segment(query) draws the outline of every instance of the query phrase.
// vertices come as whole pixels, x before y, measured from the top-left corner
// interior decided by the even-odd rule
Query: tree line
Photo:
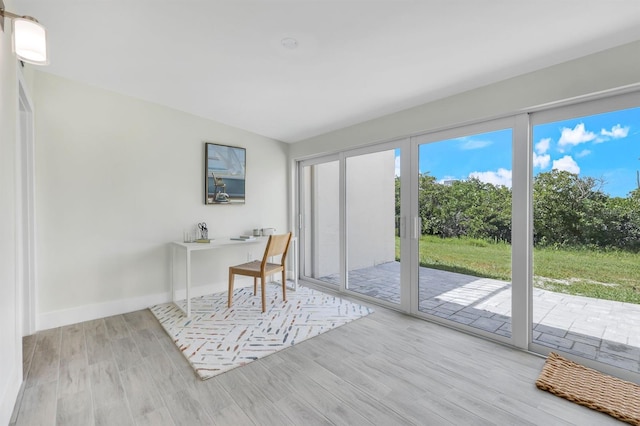
[[[603,181],[592,177],[581,177],[566,171],[554,170],[536,175],[533,182],[534,246],[613,248],[640,252],[640,188],[633,191],[626,198],[609,196],[601,190]],[[511,243],[511,189],[505,186],[482,182],[476,178],[451,182],[446,184],[440,183],[427,172],[419,177],[419,214],[422,220],[422,234],[439,236],[444,238],[457,237],[467,237],[507,243]],[[396,178],[396,214],[399,218],[399,178]]]

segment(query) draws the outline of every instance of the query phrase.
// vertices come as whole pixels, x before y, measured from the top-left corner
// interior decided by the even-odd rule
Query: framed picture
[[[205,204],[241,204],[245,202],[246,155],[246,149],[244,148],[223,145],[212,143],[205,143]]]

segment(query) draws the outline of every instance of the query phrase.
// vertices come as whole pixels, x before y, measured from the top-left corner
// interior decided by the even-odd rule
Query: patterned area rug
[[[287,291],[287,301],[283,303],[280,285],[268,285],[266,293],[268,304],[266,312],[262,314],[260,293],[254,297],[252,287],[236,288],[231,309],[227,309],[227,291],[192,299],[192,315],[189,319],[174,303],[152,306],[151,311],[190,363],[200,378],[204,380],[268,355],[372,313],[373,309],[299,285],[298,291]],[[184,308],[185,301],[180,301],[180,305]]]
[[[622,421],[635,425],[640,425],[640,385],[609,376],[566,359],[552,351],[548,357],[541,373],[536,382],[537,387],[579,404],[608,414]]]

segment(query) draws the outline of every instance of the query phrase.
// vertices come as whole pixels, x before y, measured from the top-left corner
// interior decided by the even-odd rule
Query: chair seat
[[[261,274],[261,261],[256,260],[256,261],[249,262],[231,267],[235,274],[240,271],[244,272],[247,275],[251,274],[250,276],[254,275],[259,277]],[[275,272],[279,272],[282,268],[281,264],[267,263],[265,266],[265,275]]]

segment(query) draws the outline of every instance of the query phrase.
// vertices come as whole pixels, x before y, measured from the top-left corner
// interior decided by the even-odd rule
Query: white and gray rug
[[[260,293],[254,297],[252,287],[237,288],[234,292],[232,308],[227,308],[227,291],[192,299],[192,315],[190,319],[173,303],[158,305],[149,308],[203,381],[204,380],[268,355],[372,313],[372,309],[316,290],[299,286],[297,291],[287,291],[287,302],[282,301],[281,286],[269,284],[267,288],[267,310],[262,314]],[[184,307],[185,300],[177,303]]]

